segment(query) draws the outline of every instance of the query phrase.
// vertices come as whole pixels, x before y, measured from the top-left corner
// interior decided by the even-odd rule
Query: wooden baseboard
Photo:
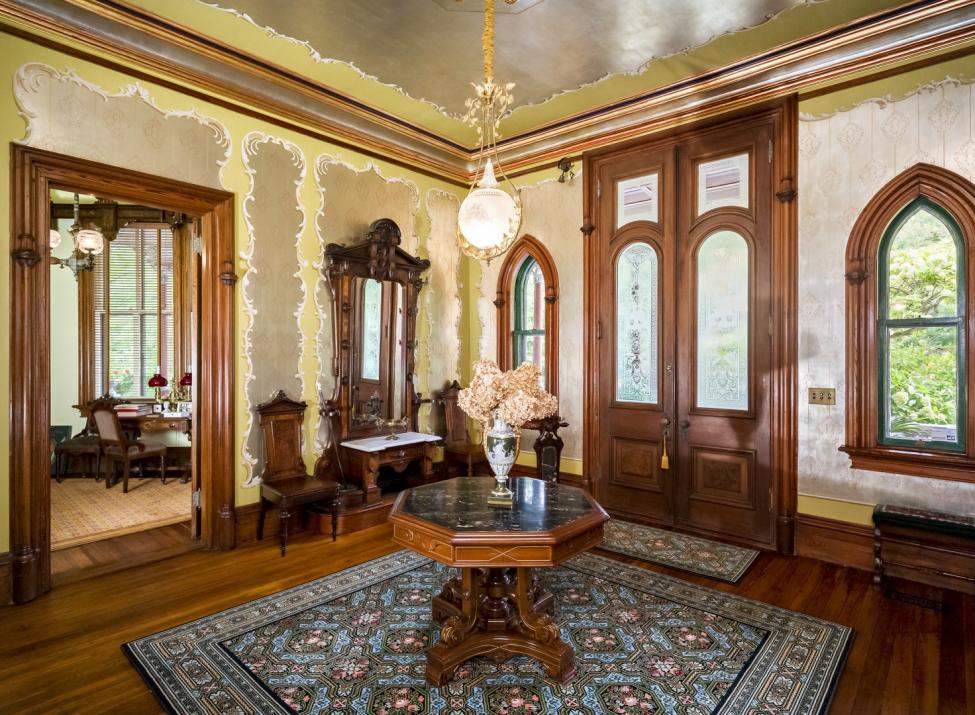
[[[0,554],[0,606],[11,604],[12,596],[12,582],[11,555],[8,551]]]
[[[873,530],[870,526],[846,522],[801,513],[797,515],[796,546],[797,554],[832,563],[864,570],[872,571],[874,563],[873,544]]]

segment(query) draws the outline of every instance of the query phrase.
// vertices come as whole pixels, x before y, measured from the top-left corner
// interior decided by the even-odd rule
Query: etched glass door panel
[[[748,411],[749,405],[749,248],[743,237],[733,231],[723,230],[712,234],[701,243],[697,256],[696,403],[698,407]]]
[[[616,264],[616,401],[655,404],[658,400],[658,261],[657,252],[648,244],[636,242],[627,246],[619,253]]]
[[[697,215],[700,216],[715,208],[726,207],[740,207],[747,208],[749,204],[749,157],[747,153],[705,162],[698,165],[697,188]]]
[[[638,220],[658,222],[658,173],[646,175],[616,182],[617,217],[616,224],[617,228]]]
[[[380,362],[382,311],[382,284],[376,280],[368,279],[363,283],[362,309],[361,378],[369,380],[379,380]]]

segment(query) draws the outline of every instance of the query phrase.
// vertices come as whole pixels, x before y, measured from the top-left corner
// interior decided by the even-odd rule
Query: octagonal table
[[[560,638],[559,628],[552,618],[552,596],[542,589],[532,570],[557,564],[600,543],[607,514],[592,497],[581,489],[530,478],[514,479],[512,506],[493,506],[486,503],[494,484],[493,478],[461,477],[401,492],[390,514],[394,541],[449,566],[461,568],[461,575],[447,582],[432,604],[432,616],[441,625],[440,642],[428,649],[426,676],[429,684],[438,686],[448,682],[459,664],[481,654],[500,662],[520,653],[542,662],[550,676],[563,681],[575,671],[572,647]]]

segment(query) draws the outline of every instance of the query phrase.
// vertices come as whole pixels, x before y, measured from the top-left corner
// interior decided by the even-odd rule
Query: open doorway
[[[174,536],[188,542],[199,535],[191,497],[196,488],[192,437],[193,379],[196,369],[197,304],[200,245],[196,220],[187,214],[86,195],[73,190],[51,189],[50,278],[51,551],[55,552],[146,531],[141,542],[150,558],[155,547],[168,549]],[[53,576],[69,568],[104,567],[113,550],[84,550],[85,558],[52,558]],[[120,446],[100,432],[92,408],[98,404],[112,409],[110,431],[117,431],[124,444]],[[133,453],[131,459],[122,459],[125,449]]]
[[[233,259],[234,227],[233,194],[221,191],[12,144],[11,223],[13,238],[11,254],[11,425],[10,492],[11,592],[14,603],[28,602],[51,588],[51,501],[52,349],[52,282],[51,253],[51,190],[85,194],[119,204],[194,216],[198,227],[199,250],[195,282],[198,310],[189,350],[189,372],[176,364],[175,343],[171,379],[190,373],[190,478],[194,515],[189,521],[203,548],[231,549],[235,542],[234,484],[234,377],[233,322],[235,277]],[[94,359],[78,354],[79,388],[87,382],[90,396],[111,388],[111,377],[103,370],[100,384]],[[170,471],[161,460],[140,475],[138,467],[130,473],[130,485],[151,478],[153,467],[159,479]],[[108,464],[95,470],[108,477]],[[131,379],[143,381],[142,368]],[[158,364],[149,359],[148,366],[154,370]],[[86,365],[93,366],[88,375],[83,374]],[[157,248],[162,236],[154,238]]]

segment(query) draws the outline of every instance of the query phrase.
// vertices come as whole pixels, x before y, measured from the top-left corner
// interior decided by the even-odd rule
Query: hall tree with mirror
[[[196,481],[192,437],[198,313],[199,231],[192,216],[59,188],[50,191],[50,325],[51,545],[53,578],[65,577],[80,566],[112,567],[102,561],[125,557],[115,538],[148,531],[140,547],[149,551],[189,548],[200,531],[193,496]],[[108,542],[98,551],[87,545]]]

